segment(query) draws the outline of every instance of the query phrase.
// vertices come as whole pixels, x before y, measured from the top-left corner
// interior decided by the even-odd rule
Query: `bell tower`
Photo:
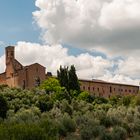
[[[5,51],[6,49],[6,65],[10,63],[15,59],[14,52],[14,46],[10,46],[6,47]]]
[[[15,57],[14,52],[15,54],[14,50],[14,46],[9,46],[5,48],[6,55],[5,53],[6,59],[6,76],[7,78],[11,78],[13,76],[14,72],[14,61]]]

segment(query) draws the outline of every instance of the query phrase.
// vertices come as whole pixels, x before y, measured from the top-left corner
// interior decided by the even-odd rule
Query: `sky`
[[[36,62],[40,63],[46,67],[46,71],[50,71],[55,74],[60,65],[67,66],[74,64],[79,78],[88,79],[99,79],[112,82],[119,82],[129,84],[139,85],[140,79],[140,64],[139,66],[140,58],[140,8],[140,0],[69,0],[11,0],[13,1],[5,0],[0,0],[0,51],[0,72],[5,71],[5,63],[4,48],[9,45],[15,45],[16,57],[20,62],[26,65]]]

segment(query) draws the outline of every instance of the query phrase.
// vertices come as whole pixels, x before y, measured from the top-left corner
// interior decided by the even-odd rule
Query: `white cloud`
[[[5,71],[5,55],[4,55],[0,57],[0,73]]]
[[[95,78],[100,79],[107,81],[114,82],[118,82],[130,84],[134,84],[138,85],[139,80],[135,79],[133,79],[133,76],[135,76],[135,71],[136,71],[140,70],[140,67],[137,67],[137,69],[133,69],[132,68],[131,73],[126,74],[128,69],[122,66],[126,65],[131,67],[135,64],[129,65],[129,63],[127,63],[131,60],[123,60],[119,61],[117,59],[117,62],[112,60],[106,59],[100,56],[93,56],[87,53],[83,53],[79,55],[76,56],[68,55],[68,49],[64,48],[60,45],[48,46],[50,45],[41,45],[36,43],[24,42],[18,42],[15,48],[16,54],[16,59],[24,65],[28,65],[37,62],[45,66],[47,71],[49,71],[56,75],[56,70],[59,69],[60,65],[70,66],[70,65],[74,64],[76,67],[77,73],[79,78],[86,79],[91,79]],[[1,56],[3,57],[0,57],[0,63],[1,67],[0,68],[0,72],[4,72],[5,66],[5,60],[4,62],[5,56]],[[117,65],[115,69],[114,66]],[[132,61],[133,64],[133,59]]]
[[[44,41],[51,44],[56,43],[60,43],[67,44],[79,47],[81,47],[93,50],[95,49],[99,51],[104,51],[110,55],[124,55],[128,56],[128,53],[133,53],[134,55],[139,54],[140,52],[140,47],[139,49],[140,41],[139,37],[140,35],[140,9],[139,11],[140,4],[140,0],[80,0],[70,0],[72,1],[64,0],[36,0],[36,6],[40,9],[32,13],[37,24],[42,30],[42,37]]]
[[[101,15],[99,19],[100,25],[106,28],[112,29],[117,28],[129,28],[133,27],[138,26],[140,27],[140,11],[139,6],[140,8],[140,1],[138,0],[112,0],[111,2],[107,2],[103,4],[103,7],[101,11]]]
[[[81,54],[77,56],[68,55],[68,49],[64,48],[60,45],[52,45],[54,46],[44,45],[37,44],[22,42],[18,42],[17,46],[16,47],[16,58],[25,65],[31,64],[32,63],[37,62],[45,66],[47,70],[53,72],[53,74],[56,74],[56,71],[60,66],[61,65],[65,66],[63,65],[69,66],[73,64],[75,65],[79,76],[81,77],[88,78],[93,78],[90,76],[94,75],[98,76],[96,77],[103,75],[109,67],[112,67],[112,63],[108,60],[107,59],[103,59],[101,56],[97,56],[95,57],[86,53]]]
[[[139,57],[133,58],[135,57],[130,57],[128,58],[124,61],[119,61],[118,66],[118,70],[116,72],[120,74],[127,75],[125,76],[130,76],[134,78],[139,78],[140,80],[140,64],[139,66],[140,58]]]
[[[111,75],[113,74],[107,73],[109,74],[106,74],[101,77],[98,78],[109,82],[119,83],[123,83],[133,85],[139,85],[140,79],[137,78],[137,79],[130,78],[130,76],[128,76],[121,74]]]

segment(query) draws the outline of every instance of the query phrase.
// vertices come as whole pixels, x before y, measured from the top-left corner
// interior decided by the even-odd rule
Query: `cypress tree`
[[[69,91],[68,78],[68,67],[61,68],[63,67],[61,65],[59,70],[57,70],[57,76],[61,86],[66,88],[67,90],[68,91]]]
[[[57,70],[57,76],[61,86],[65,87],[69,93],[71,89],[72,90],[75,90],[80,91],[80,87],[77,75],[76,76],[76,71],[74,66],[73,64],[70,68],[70,71],[68,67],[61,68],[63,67],[61,65],[59,70]]]
[[[71,65],[69,72],[69,89],[74,90],[80,91],[80,87],[77,75],[76,74],[76,70],[74,66],[75,65]]]

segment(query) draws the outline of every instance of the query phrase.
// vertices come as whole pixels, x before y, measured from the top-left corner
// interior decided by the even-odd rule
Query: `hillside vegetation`
[[[101,97],[95,97],[84,91],[80,91],[80,84],[77,77],[75,67],[72,65],[70,68],[66,67],[62,67],[57,71],[57,75],[58,79],[54,78],[50,78],[46,80],[39,86],[31,90],[23,90],[19,88],[10,88],[5,85],[0,85],[0,140],[140,140],[140,95],[134,96],[114,96],[108,99]]]
[[[58,80],[53,78],[51,78],[46,81],[39,87],[32,90],[32,91],[17,89],[19,88],[10,88],[6,86],[0,86],[0,140],[140,140],[140,95],[134,96],[126,96],[124,97],[118,96],[107,99],[100,97],[95,97],[88,94],[90,93],[80,91],[72,90],[67,91],[65,87],[61,87]]]

